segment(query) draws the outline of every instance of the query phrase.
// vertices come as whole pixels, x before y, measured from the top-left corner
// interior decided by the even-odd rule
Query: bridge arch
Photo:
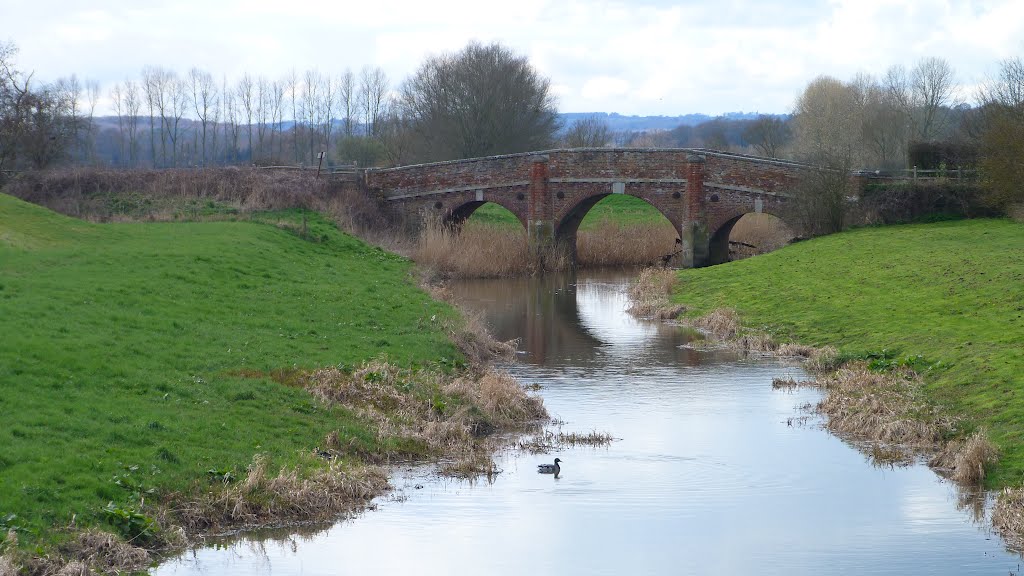
[[[730,253],[730,237],[736,224],[745,216],[749,214],[767,214],[777,219],[796,235],[796,229],[787,219],[788,215],[780,214],[773,210],[766,210],[760,211],[754,210],[736,209],[718,218],[710,229],[708,261],[709,265],[721,264],[729,261]]]
[[[515,216],[525,230],[527,226],[527,222],[525,216],[518,211],[515,206],[510,203],[502,202],[500,199],[493,198],[485,200],[470,200],[454,206],[447,212],[444,219],[444,223],[451,228],[456,230],[460,229],[467,219],[478,209],[486,204],[491,203],[503,208]]]
[[[560,245],[568,251],[573,261],[577,261],[577,238],[580,225],[586,217],[597,204],[606,199],[615,195],[615,193],[603,191],[585,196],[572,205],[566,208],[556,223],[554,230],[554,237],[556,245]],[[681,218],[670,211],[666,211],[662,206],[641,194],[622,194],[629,197],[634,198],[652,207],[660,213],[672,227],[677,237],[680,235]],[[666,254],[670,252],[673,247],[670,242],[666,247]]]

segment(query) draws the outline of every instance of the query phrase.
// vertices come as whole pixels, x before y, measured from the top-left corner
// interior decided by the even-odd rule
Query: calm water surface
[[[247,538],[188,553],[155,569],[156,575],[273,574],[555,574],[1004,574],[1020,572],[1020,561],[975,517],[985,499],[967,499],[923,466],[875,469],[853,448],[823,431],[815,420],[800,425],[801,406],[818,400],[816,391],[778,392],[770,388],[773,376],[800,376],[799,368],[771,361],[744,359],[726,352],[698,352],[686,347],[687,337],[677,327],[634,320],[624,313],[626,276],[592,274],[562,279],[466,282],[455,289],[466,304],[484,310],[500,338],[521,337],[522,359],[510,369],[525,382],[539,384],[548,409],[566,432],[606,431],[621,439],[607,448],[575,448],[543,456],[512,452],[497,457],[502,472],[493,484],[435,478],[425,469],[402,470],[395,480],[396,494],[380,500],[378,509],[324,529]],[[537,474],[535,466],[559,456],[563,461],[561,478]]]

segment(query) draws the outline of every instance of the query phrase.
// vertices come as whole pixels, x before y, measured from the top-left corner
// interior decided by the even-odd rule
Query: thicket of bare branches
[[[1024,59],[1014,58],[1002,62],[998,75],[983,86],[979,95],[983,121],[983,127],[980,139],[981,147],[981,162],[985,183],[990,192],[990,199],[993,204],[1003,207],[1013,204],[1024,203],[1024,128]]]
[[[607,122],[602,118],[595,116],[590,116],[578,120],[569,127],[562,138],[562,145],[567,148],[592,148],[603,147],[612,142],[612,134]]]

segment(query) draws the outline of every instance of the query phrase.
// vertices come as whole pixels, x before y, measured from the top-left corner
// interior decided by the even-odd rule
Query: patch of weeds
[[[108,523],[123,537],[127,540],[140,543],[145,543],[154,539],[158,531],[158,526],[155,520],[132,506],[123,506],[110,501],[101,511]]]
[[[179,457],[165,447],[160,447],[156,453],[157,458],[164,461],[171,463],[179,463],[180,461]]]
[[[229,484],[237,480],[237,477],[232,469],[224,469],[212,468],[207,471],[207,475],[213,483],[214,482],[224,484]]]

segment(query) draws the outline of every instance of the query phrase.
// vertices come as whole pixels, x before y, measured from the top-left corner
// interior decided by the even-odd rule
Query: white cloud
[[[145,65],[161,65],[183,74],[194,65],[233,79],[245,72],[279,79],[292,69],[331,72],[380,65],[396,85],[415,70],[427,55],[458,50],[470,40],[498,41],[527,56],[542,73],[550,77],[563,110],[651,114],[720,113],[730,111],[786,112],[806,82],[823,73],[846,79],[858,72],[881,74],[892,64],[911,65],[924,56],[947,58],[966,85],[977,85],[1001,58],[1024,54],[1024,4],[1017,0],[816,0],[806,2],[719,0],[621,2],[612,0],[523,0],[513,5],[451,0],[427,3],[387,0],[365,3],[288,4],[273,0],[183,0],[142,3],[119,0],[51,0],[44,10],[24,0],[0,0],[6,36],[20,47],[19,63],[45,81],[72,74],[99,80],[106,89],[124,78],[136,78]]]

